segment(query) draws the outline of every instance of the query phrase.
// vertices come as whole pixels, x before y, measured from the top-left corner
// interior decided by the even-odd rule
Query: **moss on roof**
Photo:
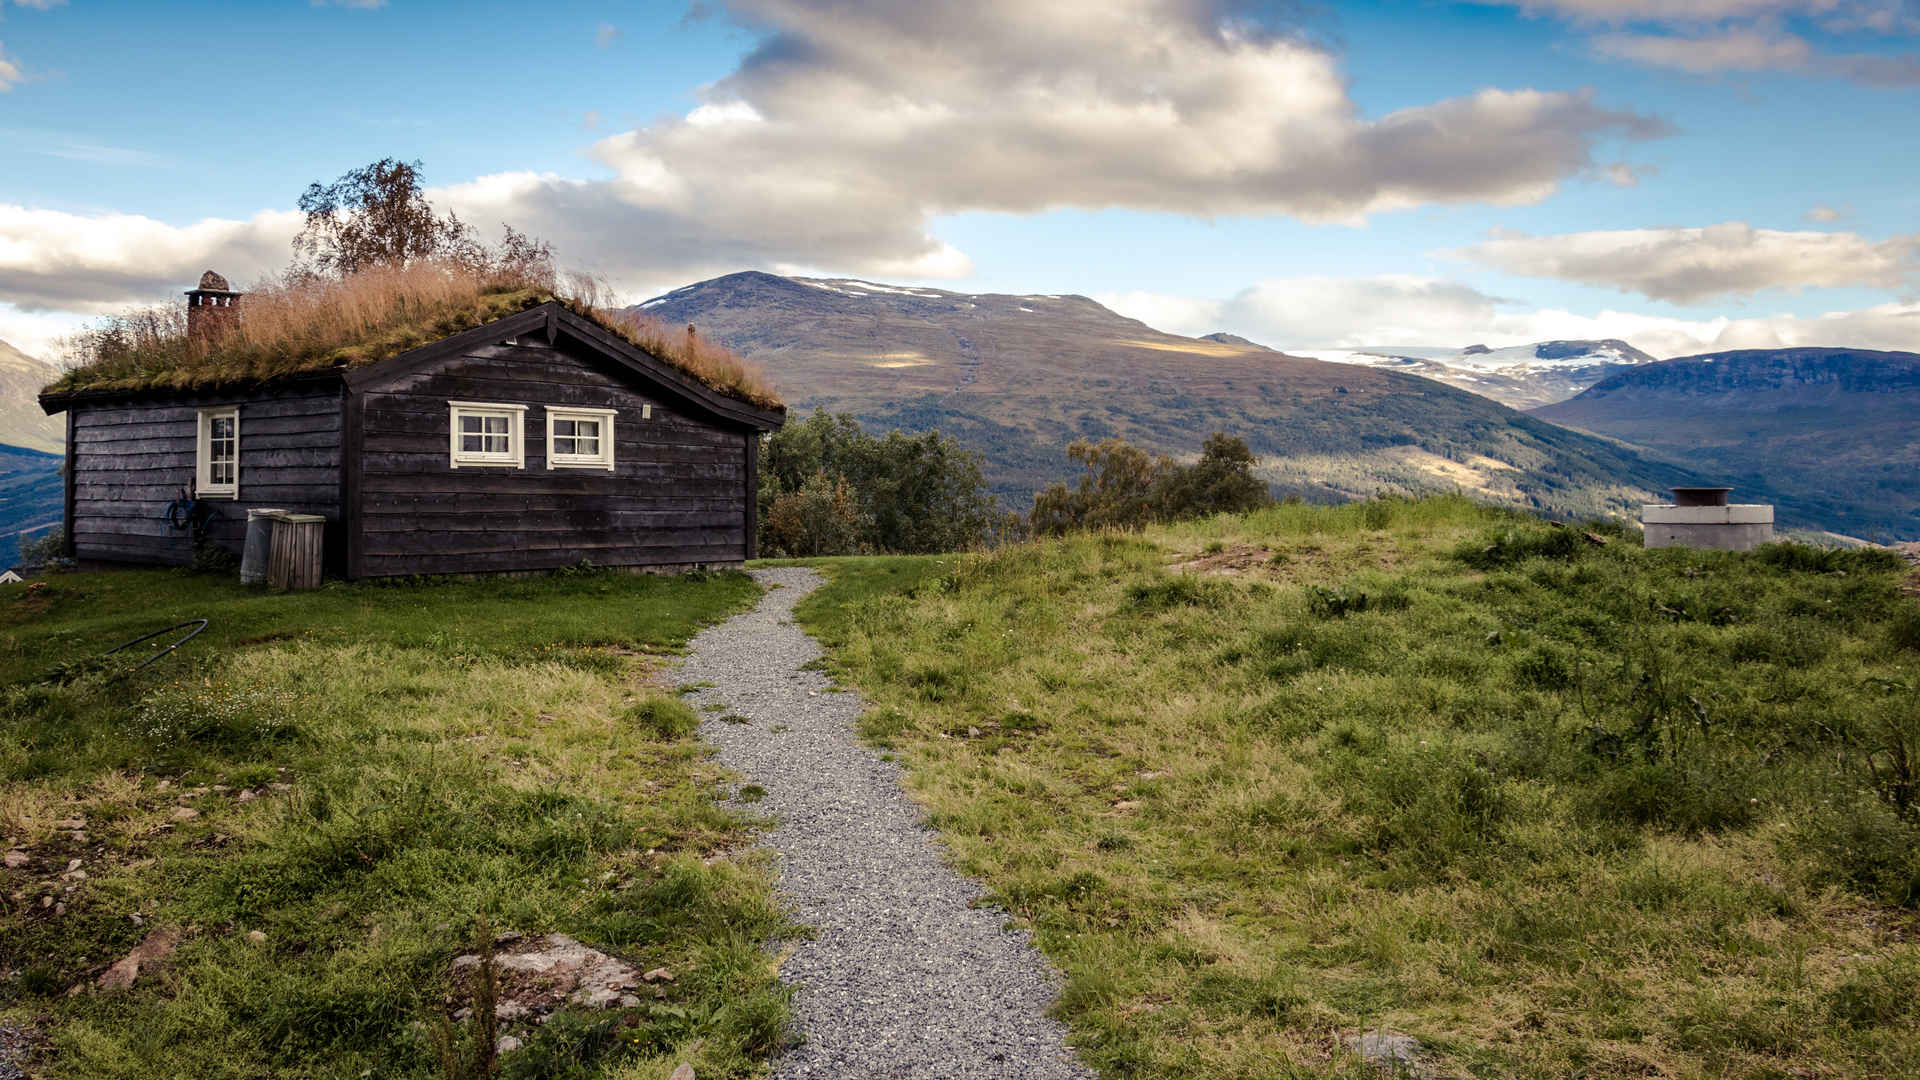
[[[761,372],[722,346],[668,333],[663,326],[566,298],[544,284],[480,279],[436,268],[413,269],[268,287],[244,296],[233,325],[200,342],[188,337],[184,308],[155,308],[114,317],[76,336],[70,345],[78,363],[42,392],[56,396],[76,393],[199,390],[257,385],[297,376],[366,366],[553,300],[717,391],[763,408],[778,409],[784,406]]]

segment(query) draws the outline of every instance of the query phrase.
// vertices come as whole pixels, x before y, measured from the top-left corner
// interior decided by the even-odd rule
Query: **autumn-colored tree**
[[[1206,440],[1199,460],[1186,466],[1167,456],[1156,457],[1116,437],[1095,444],[1081,439],[1069,445],[1068,456],[1087,469],[1074,488],[1057,482],[1038,494],[1028,520],[1034,533],[1059,535],[1074,530],[1103,528],[1140,529],[1151,522],[1254,509],[1272,501],[1265,485],[1251,474],[1255,459],[1243,440],[1217,431]]]
[[[764,537],[769,553],[797,557],[855,554],[864,549],[861,543],[862,522],[852,488],[844,477],[817,472],[797,490],[781,493],[774,500],[764,519]]]
[[[760,474],[764,549],[793,553],[772,524],[777,502],[808,487],[818,475],[844,479],[855,503],[860,549],[890,553],[922,553],[966,550],[1005,536],[1018,518],[999,510],[995,497],[988,492],[978,457],[935,431],[913,436],[896,430],[881,438],[866,433],[852,417],[819,411],[770,435],[763,447]]]
[[[421,188],[419,161],[405,162],[387,158],[345,173],[330,184],[312,183],[297,202],[306,219],[294,242],[296,252],[307,257],[315,271],[349,274],[373,265],[402,266],[418,258],[449,257],[459,261],[478,258],[481,250],[471,228],[450,212],[443,217],[436,214]]]

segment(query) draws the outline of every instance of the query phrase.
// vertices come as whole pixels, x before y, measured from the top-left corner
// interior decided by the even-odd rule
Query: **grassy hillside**
[[[1882,542],[1920,537],[1920,354],[1858,350],[1798,348],[1736,351],[1681,358],[1619,371],[1573,399],[1535,411],[1545,419],[1626,441],[1655,456],[1711,471],[1739,489],[1736,497],[1777,501],[1784,518]]]
[[[64,489],[60,471],[62,456],[13,446],[0,445],[0,568],[11,566],[17,555],[20,530],[64,520]]]
[[[761,362],[795,408],[848,412],[870,427],[941,431],[984,455],[992,488],[1016,508],[1072,469],[1064,450],[1073,439],[1117,436],[1156,452],[1192,456],[1215,429],[1242,436],[1263,460],[1262,475],[1285,490],[1332,500],[1387,491],[1469,491],[1480,497],[1559,514],[1632,513],[1647,494],[1687,480],[1687,470],[1643,460],[1619,445],[1532,419],[1475,394],[1395,371],[1294,357],[1245,342],[1189,338],[1166,334],[1079,296],[969,295],[936,290],[742,273],[686,286],[636,309],[672,325],[688,324]]]
[[[1920,1075],[1920,583],[1890,554],[1777,547],[1750,554],[1642,550],[1628,533],[1583,534],[1451,499],[1274,510],[1124,536],[1090,536],[953,559],[829,561],[835,583],[805,603],[800,615],[831,643],[834,671],[873,700],[862,729],[908,764],[911,786],[964,869],[981,877],[1067,975],[1061,1008],[1087,1058],[1107,1077],[1362,1076],[1343,1038],[1384,1026],[1417,1036],[1444,1075],[1523,1077],[1886,1077]]]
[[[497,931],[564,932],[637,965],[674,972],[634,1008],[563,1012],[505,1058],[503,1076],[663,1078],[684,1059],[704,1077],[749,1076],[773,1048],[785,1008],[761,944],[781,926],[762,861],[743,852],[750,819],[715,802],[723,784],[690,734],[696,716],[654,683],[663,654],[758,595],[744,575],[676,579],[598,574],[448,584],[332,585],[311,594],[277,595],[210,578],[146,571],[56,576],[39,586],[0,586],[0,852],[12,853],[0,871],[0,1023],[31,1026],[48,1037],[30,1075],[49,1078],[440,1077],[430,1037],[458,994],[448,961],[474,944],[477,916]],[[190,616],[209,619],[207,632],[142,673],[114,680],[129,664],[98,659],[109,646]],[[69,994],[156,932],[179,932],[179,948],[127,990]]]

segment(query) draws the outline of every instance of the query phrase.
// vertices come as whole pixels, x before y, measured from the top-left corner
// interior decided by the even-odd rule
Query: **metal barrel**
[[[242,584],[261,584],[266,580],[270,551],[273,519],[287,511],[280,509],[261,508],[248,510],[246,533],[239,574]]]

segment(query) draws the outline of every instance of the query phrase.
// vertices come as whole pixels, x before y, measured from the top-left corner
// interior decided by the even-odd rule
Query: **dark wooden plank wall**
[[[637,389],[584,356],[539,344],[491,346],[356,394],[361,447],[355,484],[360,511],[355,576],[544,570],[590,562],[602,566],[665,566],[738,563],[746,557],[748,512],[745,428],[717,424]],[[449,400],[525,405],[525,467],[449,467]],[[620,410],[614,421],[616,470],[547,469],[544,406],[573,405]],[[641,420],[642,405],[652,405],[651,419]]]
[[[82,559],[179,565],[192,561],[191,532],[171,529],[164,519],[165,508],[195,480],[198,408],[238,403],[240,407],[240,456],[239,499],[209,499],[219,512],[209,529],[210,539],[238,554],[243,544],[248,508],[275,507],[327,516],[327,547],[339,547],[341,414],[338,390],[295,394],[216,397],[148,403],[74,406],[69,446],[74,462],[69,520],[75,556]]]

